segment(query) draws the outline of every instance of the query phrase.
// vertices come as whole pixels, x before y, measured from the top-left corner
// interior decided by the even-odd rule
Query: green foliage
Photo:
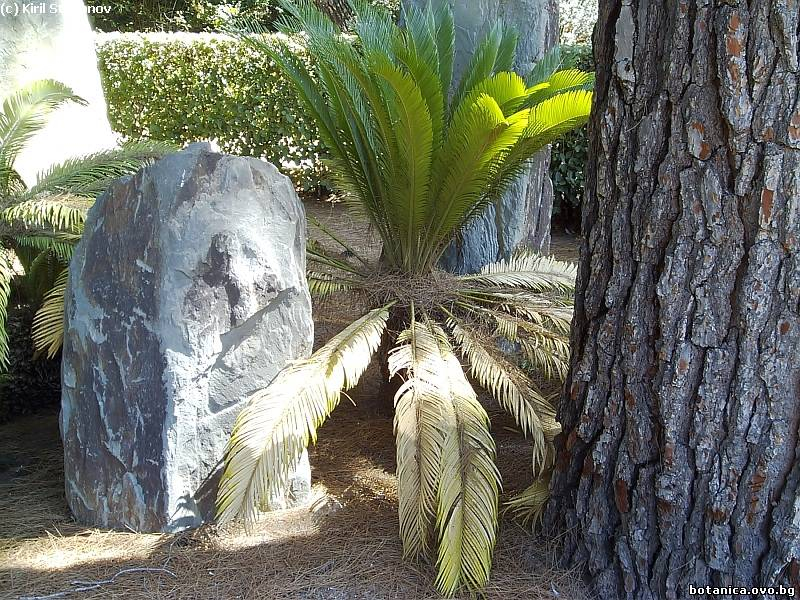
[[[281,15],[274,0],[85,0],[87,7],[110,7],[109,11],[91,11],[90,16],[95,29],[108,32],[119,31],[123,32],[182,31],[202,32],[218,30],[230,17],[243,16],[256,19],[268,25]]]
[[[284,5],[293,17],[281,37],[265,37],[258,24],[239,37],[289,78],[329,153],[329,167],[351,210],[367,218],[383,241],[382,257],[375,264],[361,258],[332,232],[325,232],[347,252],[332,256],[320,243],[308,247],[310,288],[322,297],[357,296],[352,304],[373,309],[309,357],[285,368],[266,389],[255,392],[238,418],[227,448],[218,501],[218,518],[223,522],[239,517],[252,522],[258,509],[281,491],[305,448],[346,390],[357,383],[383,339],[388,345],[388,372],[403,382],[394,397],[400,531],[406,557],[434,560],[437,567],[436,587],[445,595],[482,588],[489,576],[496,534],[500,481],[488,416],[466,376],[457,352],[468,362],[471,374],[534,440],[534,474],[544,482],[553,457],[552,442],[559,429],[553,407],[515,361],[497,350],[502,341],[518,344],[526,361],[544,376],[562,376],[566,366],[575,270],[573,266],[520,251],[474,275],[456,276],[437,271],[440,256],[458,233],[506,190],[538,150],[586,122],[590,108],[592,75],[576,70],[557,71],[558,60],[548,57],[526,77],[512,72],[517,36],[497,25],[477,45],[466,76],[450,99],[455,28],[448,4],[406,12],[400,29],[387,12],[355,1],[354,40],[306,0]],[[535,514],[542,494],[525,494],[514,503],[516,513]],[[303,31],[314,68],[290,43]]]
[[[277,0],[84,0],[87,7],[110,7],[110,12],[100,11],[89,13],[95,29],[107,32],[144,32],[167,31],[205,32],[220,31],[226,27],[232,19],[245,18],[256,21],[268,29],[272,29],[275,22],[284,14]],[[400,0],[371,0],[375,5],[397,10]],[[324,6],[327,0],[320,0],[320,5]]]
[[[568,229],[577,232],[580,228],[580,209],[583,197],[585,182],[585,169],[588,156],[588,143],[586,125],[569,133],[552,144],[551,149],[550,175],[553,183],[554,193],[553,220]],[[586,45],[561,46],[562,63],[565,67],[589,71],[594,70],[594,65],[591,46]]]
[[[6,324],[9,306],[13,298],[17,303],[38,306],[44,299],[44,304],[33,319],[34,341],[37,351],[45,351],[51,358],[60,349],[63,332],[63,296],[66,283],[66,269],[75,243],[80,239],[86,212],[97,194],[103,191],[112,180],[135,171],[144,163],[160,156],[172,148],[168,144],[153,142],[139,142],[81,157],[68,159],[39,173],[34,184],[28,188],[14,167],[16,158],[29,140],[45,126],[49,114],[65,103],[85,103],[66,86],[54,80],[40,80],[21,88],[4,99],[0,113],[0,373],[8,367],[9,348]]]
[[[224,152],[261,157],[277,165],[290,175],[301,190],[311,190],[326,183],[326,175],[320,160],[321,151],[317,129],[300,103],[289,80],[274,63],[249,46],[227,36],[207,34],[121,34],[98,36],[97,49],[112,128],[127,138],[147,138],[166,141],[179,145],[203,139],[215,140]],[[304,49],[300,44],[288,43],[300,60],[304,60]],[[264,44],[277,43],[278,35],[264,38]]]
[[[36,351],[30,334],[34,313],[26,307],[12,307],[9,312],[5,327],[9,337],[8,369],[4,372],[0,372],[0,424],[20,415],[30,414],[40,409],[56,407],[60,400],[60,360],[36,359]]]

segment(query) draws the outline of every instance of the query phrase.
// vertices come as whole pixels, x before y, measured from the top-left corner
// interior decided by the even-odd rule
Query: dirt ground
[[[234,526],[221,531],[212,526],[175,535],[152,535],[89,529],[72,521],[64,499],[62,456],[56,411],[23,418],[0,427],[0,598],[278,599],[319,600],[425,599],[438,597],[432,586],[434,567],[403,561],[398,533],[394,446],[391,419],[381,415],[376,402],[380,375],[374,365],[320,431],[318,444],[310,449],[315,500],[312,506],[267,514],[251,532]],[[484,593],[487,599],[532,599],[557,598],[579,600],[588,596],[574,574],[554,568],[554,548],[504,514],[501,523],[491,580]],[[503,501],[527,485],[530,474],[530,444],[517,433],[513,422],[497,409],[489,407],[504,487]],[[321,203],[307,203],[308,213],[333,226],[361,250],[374,255],[374,241],[362,224],[348,220],[340,208]],[[339,307],[319,306],[315,315],[318,343],[335,333],[348,318]],[[558,258],[574,259],[575,240],[555,238],[554,249]]]

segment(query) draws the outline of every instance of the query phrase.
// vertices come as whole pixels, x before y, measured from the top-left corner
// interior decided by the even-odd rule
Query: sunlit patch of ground
[[[381,415],[378,399],[380,372],[373,364],[351,396],[353,403],[345,399],[320,432],[318,444],[310,450],[315,497],[311,509],[303,508],[266,514],[251,532],[235,526],[220,531],[211,526],[173,536],[102,531],[81,526],[72,520],[64,499],[62,454],[55,412],[21,419],[0,427],[0,598],[74,598],[363,600],[436,598],[432,566],[404,562],[398,532],[394,445],[391,420]],[[576,575],[554,569],[553,549],[505,516],[501,524],[491,581],[485,591],[486,599],[533,600],[551,598],[578,600],[587,597]],[[504,488],[503,500],[529,484],[531,445],[514,431],[513,423],[496,409],[491,412]],[[375,254],[374,243],[364,227],[322,204],[309,210],[333,225],[363,252]],[[339,307],[319,306],[315,314],[318,343],[339,330],[349,317]],[[557,250],[559,258],[573,258]]]

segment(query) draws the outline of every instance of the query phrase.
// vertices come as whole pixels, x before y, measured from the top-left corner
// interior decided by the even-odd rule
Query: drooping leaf
[[[255,520],[258,507],[267,504],[285,492],[290,474],[296,466],[309,442],[315,440],[317,429],[338,404],[341,392],[355,386],[368,365],[381,340],[389,313],[389,306],[369,312],[332,339],[309,358],[297,361],[284,368],[268,387],[253,394],[237,419],[225,452],[225,468],[220,484],[217,501],[217,518],[222,524],[239,517],[249,524]]]

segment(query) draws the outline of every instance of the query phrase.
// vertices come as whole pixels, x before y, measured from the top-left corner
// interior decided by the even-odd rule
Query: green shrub
[[[240,41],[219,34],[152,33],[148,34],[102,34],[97,36],[98,61],[103,78],[111,126],[126,138],[147,138],[181,144],[201,140],[214,140],[224,152],[261,157],[277,165],[292,177],[299,189],[309,190],[325,184],[325,172],[321,166],[319,141],[316,128],[300,106],[296,93],[276,67]],[[294,46],[300,55],[305,55],[300,44]]]
[[[585,182],[585,168],[587,160],[588,145],[586,125],[569,133],[552,144],[550,172],[554,190],[553,220],[565,228],[577,232],[580,226],[580,210]],[[583,44],[565,45],[561,48],[562,61],[565,68],[575,68],[587,71],[594,71],[594,65],[591,46]]]

